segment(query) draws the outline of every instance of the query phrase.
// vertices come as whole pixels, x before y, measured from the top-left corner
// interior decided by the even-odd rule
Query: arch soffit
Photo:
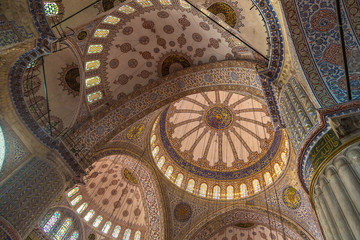
[[[90,161],[95,162],[103,158],[112,156],[113,155],[123,155],[131,158],[132,161],[138,161],[141,163],[137,165],[137,171],[141,171],[141,174],[136,175],[141,178],[139,182],[141,184],[144,196],[144,202],[146,203],[148,222],[147,224],[149,228],[147,233],[149,239],[164,239],[165,231],[164,226],[166,214],[164,212],[164,201],[161,186],[158,179],[157,174],[155,174],[155,170],[152,165],[148,164],[146,160],[144,160],[144,156],[140,156],[137,152],[130,152],[129,149],[114,148],[110,149],[104,149],[93,156]]]
[[[246,208],[240,207],[237,205],[232,205],[219,210],[219,211],[212,213],[212,218],[209,220],[208,216],[200,220],[196,223],[194,223],[192,228],[181,236],[180,239],[191,239],[193,240],[208,239],[219,231],[237,223],[242,222],[251,222],[257,224],[261,224],[269,227],[269,222],[268,215],[263,214],[267,210],[259,206],[252,205],[252,206],[247,205]],[[271,227],[274,228],[282,229],[282,224],[280,220],[280,215],[283,222],[285,234],[288,236],[291,235],[299,237],[301,235],[306,235],[307,239],[313,239],[313,237],[303,228],[298,224],[291,219],[274,211],[268,210],[272,212],[273,217]]]
[[[83,152],[89,152],[95,146],[101,146],[118,133],[133,123],[151,112],[160,108],[169,103],[187,95],[210,90],[233,90],[245,92],[253,95],[259,99],[264,99],[262,90],[258,82],[258,77],[254,63],[243,61],[226,61],[219,63],[212,63],[183,70],[163,78],[157,82],[146,87],[143,92],[131,94],[126,102],[120,102],[116,103],[108,109],[105,109],[97,114],[92,120],[85,123],[74,133],[78,136],[76,142],[81,143],[84,147]]]

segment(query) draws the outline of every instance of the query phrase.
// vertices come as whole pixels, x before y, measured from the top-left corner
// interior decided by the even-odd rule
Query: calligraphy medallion
[[[233,121],[233,115],[231,111],[231,110],[224,106],[214,106],[216,107],[212,107],[206,112],[205,117],[206,123],[211,127],[219,130],[224,129],[230,126]]]

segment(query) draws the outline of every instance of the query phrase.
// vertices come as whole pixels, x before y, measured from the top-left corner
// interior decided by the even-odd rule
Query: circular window
[[[54,16],[58,14],[59,13],[59,9],[57,4],[54,2],[45,2],[44,4],[45,12],[46,16]]]

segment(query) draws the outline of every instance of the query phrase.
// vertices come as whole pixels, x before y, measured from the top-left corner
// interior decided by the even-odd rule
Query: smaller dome
[[[129,236],[133,240],[135,235],[138,237],[147,233],[148,225],[147,211],[146,204],[144,200],[144,194],[142,185],[144,181],[140,181],[136,160],[126,156],[108,156],[94,163],[91,168],[85,186],[76,186],[67,193],[68,202],[80,216],[86,224],[87,224],[101,235],[114,238],[125,239]]]

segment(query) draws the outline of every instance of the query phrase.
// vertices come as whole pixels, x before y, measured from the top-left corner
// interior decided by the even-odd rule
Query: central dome
[[[246,92],[218,91],[208,91],[187,96],[173,103],[165,109],[155,122],[151,142],[153,155],[160,169],[162,169],[167,177],[171,179],[177,172],[181,179],[187,176],[188,181],[197,179],[201,182],[208,182],[210,186],[215,184],[227,186],[232,182],[242,180],[251,186],[254,179],[259,181],[259,188],[261,182],[265,182],[264,173],[268,172],[270,182],[276,177],[274,165],[281,173],[281,153],[289,154],[284,144],[286,136],[282,131],[274,131],[268,111],[263,99],[253,96]],[[184,180],[175,180],[175,184],[182,186]]]

